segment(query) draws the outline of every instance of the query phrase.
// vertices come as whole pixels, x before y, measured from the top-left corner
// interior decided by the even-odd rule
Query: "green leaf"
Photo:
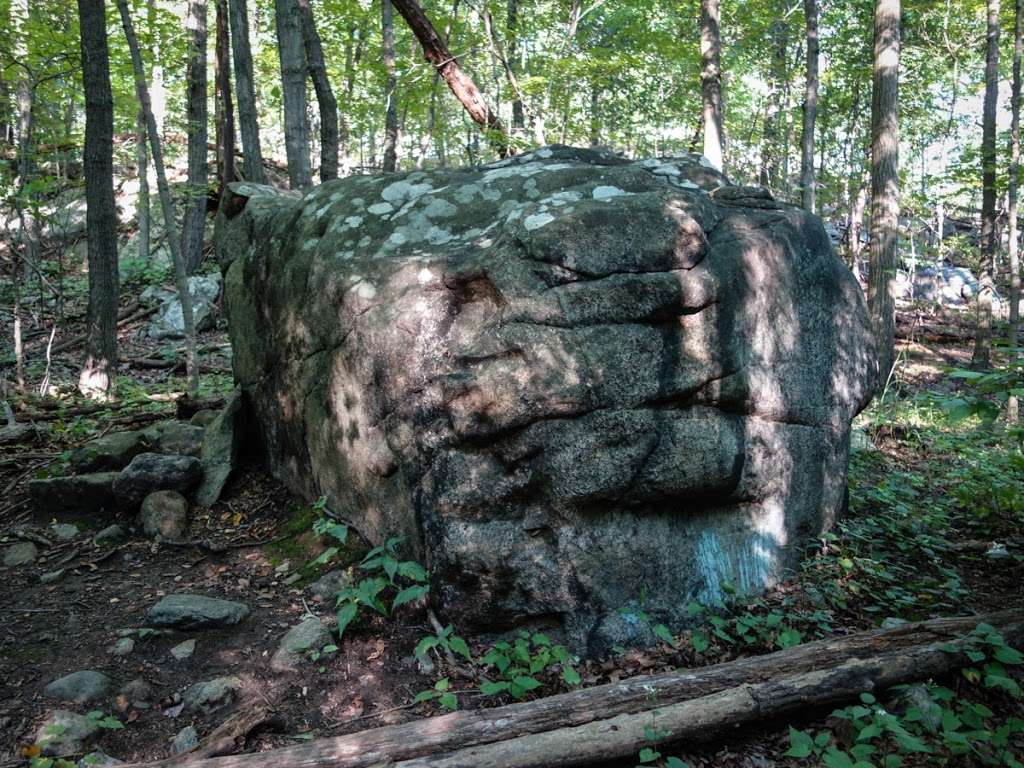
[[[694,632],[691,637],[691,642],[694,649],[697,653],[704,653],[710,646],[710,642],[706,636],[701,632]]]
[[[510,687],[510,683],[504,681],[494,682],[486,681],[479,686],[480,691],[483,695],[488,696],[496,695],[508,691]]]
[[[466,659],[468,662],[472,663],[472,656],[469,648],[466,642],[463,638],[453,635],[449,641],[449,646],[452,651]]]
[[[404,604],[415,601],[423,597],[427,592],[429,587],[422,585],[414,585],[401,590],[396,596],[392,604],[392,609],[396,608]]]
[[[456,695],[450,691],[440,696],[439,701],[442,707],[450,711],[454,711],[458,709],[458,701]]]
[[[442,692],[448,690],[450,686],[450,682],[449,678],[445,677],[440,679],[435,683],[434,688],[437,691]]]
[[[354,602],[349,602],[342,607],[337,613],[337,630],[339,638],[343,635],[344,631],[356,616],[358,609],[358,604]]]
[[[335,556],[339,552],[339,548],[331,546],[326,549],[316,558],[309,565],[315,566],[325,564]]]
[[[689,768],[689,765],[685,762],[677,757],[671,756],[666,759],[665,764],[666,768]]]
[[[638,758],[641,763],[652,763],[658,760],[661,756],[661,753],[649,747],[645,747],[640,750]]]
[[[414,650],[414,655],[418,657],[422,657],[430,650],[438,646],[442,641],[436,636],[428,636],[421,639]]]
[[[1003,646],[996,649],[993,654],[995,659],[1001,663],[1013,666],[1022,664],[1024,657],[1021,652],[1013,648],[1007,646]]]
[[[414,697],[414,703],[420,703],[434,699],[439,695],[434,689],[427,689],[420,692]]]
[[[790,726],[789,730],[790,748],[784,754],[784,756],[799,758],[804,758],[810,756],[814,751],[814,742],[812,738],[808,733],[796,729]]]
[[[563,666],[562,676],[564,681],[570,686],[576,686],[582,683],[581,677],[577,671],[571,666]]]
[[[823,764],[828,768],[854,768],[854,763],[850,756],[845,752],[839,750],[834,747],[830,747],[822,756]]]
[[[670,630],[663,624],[657,624],[652,627],[653,634],[668,645],[674,648],[676,647],[674,638]]]
[[[526,676],[515,676],[511,682],[525,691],[531,691],[541,686],[541,682],[532,677]]]
[[[687,611],[687,616],[692,617],[705,613],[706,609],[702,604],[694,600],[688,602]]]
[[[791,628],[786,628],[781,631],[778,636],[777,643],[782,650],[794,647],[801,644],[803,640],[803,636],[798,630]]]
[[[427,572],[421,565],[413,561],[406,561],[398,564],[398,573],[402,576],[413,581],[419,582],[423,582],[427,580]]]

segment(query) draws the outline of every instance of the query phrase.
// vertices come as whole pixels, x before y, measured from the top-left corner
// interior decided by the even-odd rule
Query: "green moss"
[[[317,518],[317,511],[307,505],[295,504],[292,515],[284,525],[283,534],[286,538],[263,547],[270,563],[275,567],[288,560],[294,570],[300,571],[302,577],[295,586],[303,586],[317,579],[327,571],[351,566],[361,561],[369,550],[369,545],[352,529],[345,543],[320,537],[313,533],[313,525]],[[330,546],[338,548],[338,552],[326,563],[314,566],[310,564]]]

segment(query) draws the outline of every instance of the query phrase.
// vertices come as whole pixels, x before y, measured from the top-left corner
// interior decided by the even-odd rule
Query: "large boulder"
[[[215,273],[210,275],[196,276],[188,278],[188,289],[193,305],[193,318],[196,330],[201,331],[211,328],[215,322],[215,303],[220,293],[220,275]],[[176,294],[172,294],[164,298],[152,320],[148,332],[150,337],[158,339],[177,339],[184,338],[184,323],[182,305]]]
[[[683,624],[689,599],[717,604],[730,588],[752,594],[775,582],[794,561],[800,544],[830,526],[844,500],[851,418],[868,403],[877,374],[870,329],[860,289],[835,253],[819,219],[756,188],[733,187],[697,155],[635,162],[600,151],[550,147],[476,169],[355,177],[325,183],[301,197],[246,183],[231,185],[218,216],[217,253],[223,270],[236,376],[255,415],[265,460],[273,473],[306,499],[326,494],[329,505],[375,544],[397,534],[432,571],[434,603],[464,630],[549,625],[580,651],[599,652],[622,641],[621,612],[640,603],[649,620]],[[650,633],[638,623],[635,640]]]

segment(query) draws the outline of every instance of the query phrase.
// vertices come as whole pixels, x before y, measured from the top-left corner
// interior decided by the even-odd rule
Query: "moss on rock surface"
[[[650,619],[681,624],[690,598],[716,603],[728,583],[749,594],[769,586],[793,560],[799,541],[828,527],[843,501],[850,421],[869,399],[875,375],[870,331],[859,288],[832,248],[819,219],[758,189],[734,187],[697,156],[632,161],[598,150],[549,147],[481,168],[353,177],[326,183],[301,197],[250,184],[230,186],[218,217],[217,254],[224,272],[236,378],[252,404],[264,458],[273,473],[306,499],[322,495],[373,544],[399,534],[434,573],[433,600],[462,628],[502,628],[527,620],[560,631],[577,649],[597,652],[627,640],[615,618],[641,596]]]

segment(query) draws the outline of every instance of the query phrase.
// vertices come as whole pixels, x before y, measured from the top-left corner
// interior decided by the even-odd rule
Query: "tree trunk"
[[[320,119],[321,162],[319,175],[322,182],[338,177],[339,136],[337,101],[329,81],[320,39],[309,0],[298,0],[302,21],[303,38],[308,72],[312,80],[318,103]]]
[[[898,106],[898,80],[900,53],[900,0],[875,0],[873,87],[872,104],[872,141],[871,220],[868,290],[869,311],[875,334],[879,362],[878,387],[884,388],[894,363],[895,285],[898,238],[899,192],[898,167],[899,139]]]
[[[306,67],[301,17],[297,0],[275,0],[275,17],[281,75],[284,116],[284,132],[290,187],[295,190],[311,185],[311,176],[309,152],[309,133],[306,116]]]
[[[137,204],[137,220],[138,254],[140,258],[148,262],[151,250],[150,203],[148,169],[147,133],[145,116],[140,108],[137,114],[136,143],[139,189]]]
[[[988,369],[991,363],[992,299],[994,288],[994,267],[999,245],[996,229],[997,205],[996,172],[996,116],[998,96],[998,74],[1000,19],[1000,0],[987,0],[987,40],[981,157],[982,163],[981,265],[977,307],[977,328],[972,363],[973,368]]]
[[[760,185],[777,190],[783,185],[780,170],[780,134],[783,129],[781,124],[786,84],[786,61],[788,41],[788,26],[785,16],[785,5],[776,2],[776,20],[772,26],[772,47],[773,51],[769,74],[769,92],[763,131],[761,152]]]
[[[113,131],[114,121],[104,0],[78,0],[82,70],[86,111],[86,127],[83,157],[83,173],[86,185],[89,300],[87,314],[87,350],[85,363],[79,378],[79,388],[85,395],[108,400],[113,394],[117,362],[116,329],[119,288],[117,250],[117,220],[113,184]]]
[[[156,173],[158,190],[165,227],[166,241],[171,253],[174,266],[176,286],[182,310],[185,338],[187,381],[187,392],[194,397],[198,394],[199,375],[192,301],[188,289],[188,277],[178,238],[170,189],[166,176],[160,140],[152,108],[142,60],[126,0],[116,0],[131,57],[137,96],[146,119],[153,165]]]
[[[152,94],[151,93],[152,108],[158,131],[158,136],[162,141],[165,127],[167,107],[161,53],[162,49],[161,42],[162,37],[158,26],[156,0],[147,0],[147,28],[153,37]]]
[[[519,58],[519,37],[518,0],[507,0],[506,31],[508,41],[507,50],[507,62],[513,77],[518,78],[520,71]],[[511,133],[513,137],[521,138],[525,136],[525,119],[524,102],[517,90],[512,101],[512,120]]]
[[[1008,256],[1010,273],[1009,350],[1011,362],[1015,362],[1020,356],[1018,348],[1019,310],[1021,295],[1021,283],[1017,218],[1018,214],[1018,184],[1020,164],[1020,109],[1021,87],[1022,31],[1022,13],[1024,0],[1015,0],[1014,12],[1015,22],[1011,93],[1011,119],[1010,162],[1008,186]],[[1016,395],[1011,395],[1008,401],[1007,415],[1009,424],[1017,424],[1019,420],[1019,405]]]
[[[701,0],[700,11],[700,45],[702,64],[700,79],[701,83],[703,123],[703,154],[714,167],[720,171],[724,170],[724,145],[722,103],[720,6],[720,0]]]
[[[186,26],[188,33],[188,61],[186,71],[187,105],[188,167],[187,196],[182,228],[182,252],[187,272],[191,274],[197,270],[203,257],[203,240],[206,216],[208,169],[208,153],[207,54],[207,0],[189,0]]]
[[[265,184],[253,74],[253,62],[249,38],[249,24],[247,10],[247,0],[228,0],[230,21],[230,34],[235,70],[235,82],[243,156],[243,170],[246,180],[256,183]]]
[[[216,0],[216,34],[215,57],[217,119],[216,124],[217,137],[216,144],[220,157],[218,172],[221,192],[230,183],[235,180],[235,136],[234,113],[231,86],[230,45],[229,41],[227,0]]]
[[[39,244],[37,234],[37,225],[32,207],[28,203],[26,189],[34,170],[34,86],[32,72],[26,67],[17,67],[18,157],[18,181],[15,203],[20,225],[19,237],[21,248],[22,262],[21,269],[23,278],[27,280],[34,271],[39,271]],[[28,61],[28,44],[30,5],[28,0],[16,0],[11,6],[15,24],[14,45],[16,59],[23,62]]]
[[[642,747],[683,741],[704,742],[743,726],[809,709],[818,709],[856,700],[859,693],[944,675],[969,663],[962,638],[983,621],[993,626],[1010,646],[1024,639],[1024,617],[1019,610],[996,614],[935,620],[813,642],[787,650],[696,669],[644,676],[498,708],[460,712],[259,753],[221,757],[188,763],[195,768],[274,768],[281,765],[308,768],[367,768],[378,764],[406,768],[486,766],[490,768],[545,768],[588,765],[635,756]],[[146,764],[150,768],[180,764],[182,757]]]
[[[386,76],[385,99],[385,125],[382,170],[386,172],[395,172],[397,165],[398,123],[396,97],[395,52],[392,7],[390,0],[381,0],[382,21],[383,59]]]
[[[510,150],[508,136],[497,114],[490,109],[475,83],[464,70],[437,33],[429,19],[415,0],[393,0],[394,7],[401,14],[420,43],[426,60],[433,64],[453,93],[463,106],[470,117],[487,135],[489,141],[502,157],[507,156]]]
[[[802,204],[805,209],[813,213],[815,209],[815,177],[814,160],[815,124],[817,113],[819,82],[819,44],[817,0],[804,0],[806,35],[806,81],[801,142],[801,180]]]

